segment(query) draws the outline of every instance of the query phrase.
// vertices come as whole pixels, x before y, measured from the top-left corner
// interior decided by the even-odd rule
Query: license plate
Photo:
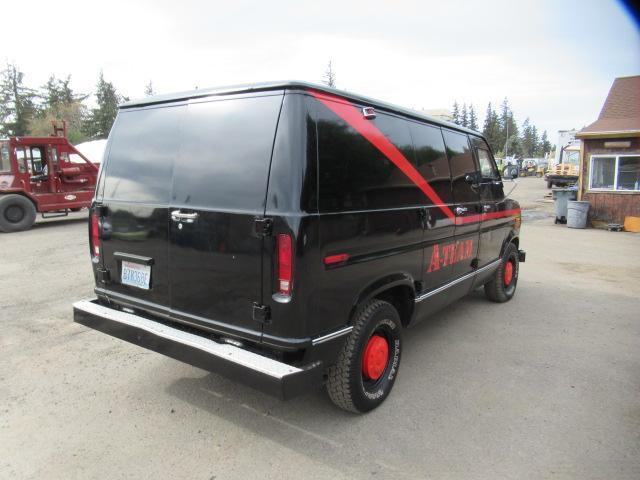
[[[149,289],[150,281],[151,266],[138,264],[133,262],[123,261],[122,264],[121,283],[143,289]]]

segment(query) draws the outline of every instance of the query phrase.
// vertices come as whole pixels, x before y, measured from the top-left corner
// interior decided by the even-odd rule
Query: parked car
[[[506,302],[515,294],[523,251],[519,250],[520,212],[518,202],[507,198],[490,149],[481,134],[378,101],[313,84],[288,82],[189,92],[134,101],[122,105],[110,135],[107,154],[90,213],[90,249],[97,299],[74,303],[75,322],[289,399],[324,384],[336,405],[352,412],[366,412],[381,404],[390,393],[399,372],[405,330],[480,286],[491,301]]]

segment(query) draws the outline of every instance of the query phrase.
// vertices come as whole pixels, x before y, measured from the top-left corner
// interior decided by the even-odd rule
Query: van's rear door
[[[186,109],[185,105],[121,109],[110,136],[110,146],[102,174],[104,179],[99,200],[106,208],[101,209],[102,221],[102,250],[109,281],[104,285],[98,284],[99,291],[118,303],[146,309],[153,312],[167,314],[170,307],[168,272],[168,207],[170,195],[172,166],[179,149],[179,126]]]
[[[172,315],[177,319],[259,341],[263,325],[252,318],[254,303],[262,304],[262,237],[256,234],[256,219],[263,218],[273,144],[283,97],[283,92],[264,92],[260,94],[225,96],[190,101],[181,129],[181,150],[174,167],[169,217],[170,246],[169,251]]]

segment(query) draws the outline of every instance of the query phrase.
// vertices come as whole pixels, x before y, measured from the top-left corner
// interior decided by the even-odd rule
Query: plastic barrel
[[[568,204],[567,227],[572,228],[580,228],[582,229],[586,228],[589,205],[589,201],[569,201]]]
[[[565,223],[567,218],[568,200],[575,200],[576,196],[576,192],[574,189],[564,188],[554,188],[552,191],[553,195],[556,217],[556,223]]]

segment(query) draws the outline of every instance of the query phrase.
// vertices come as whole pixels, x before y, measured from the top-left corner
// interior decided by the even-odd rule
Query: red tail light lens
[[[290,235],[284,234],[279,234],[277,238],[278,260],[278,291],[280,295],[290,296],[292,292],[293,274],[293,256],[292,239]]]
[[[95,258],[99,258],[101,252],[100,229],[99,216],[94,212],[92,212],[90,218],[90,242],[91,256]]]

